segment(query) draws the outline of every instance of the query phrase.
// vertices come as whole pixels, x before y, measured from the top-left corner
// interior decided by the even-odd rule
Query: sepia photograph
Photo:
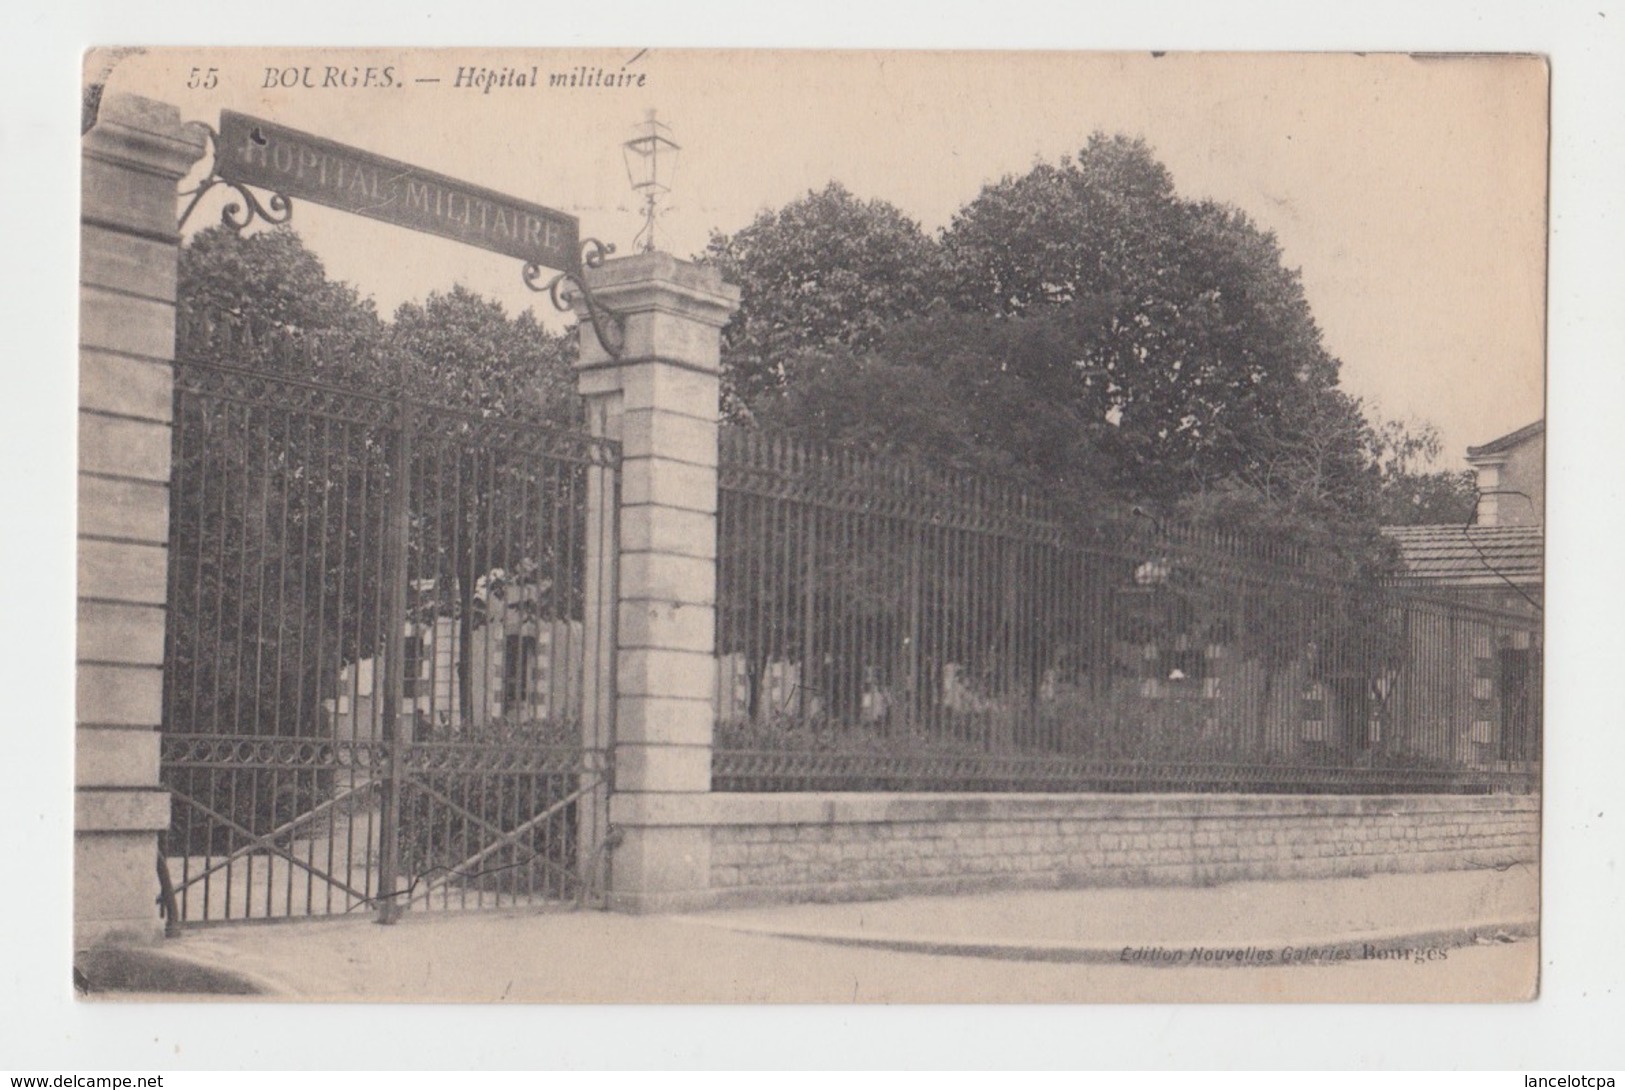
[[[81,137],[72,979],[81,1002],[350,1002],[614,1004],[1522,1003],[1541,994],[1549,61],[1538,54],[626,49],[145,48],[128,44],[84,53]]]

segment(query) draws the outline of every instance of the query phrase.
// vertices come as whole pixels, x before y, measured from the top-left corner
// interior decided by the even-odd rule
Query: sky
[[[885,198],[934,233],[987,184],[1077,151],[1095,130],[1144,137],[1171,172],[1180,195],[1233,203],[1279,239],[1287,265],[1298,269],[1329,350],[1343,361],[1343,384],[1382,417],[1437,424],[1450,467],[1462,465],[1463,452],[1543,416],[1548,71],[1540,59],[1513,57],[1414,57],[1397,54],[822,52],[627,50],[436,51],[174,50],[122,58],[107,85],[174,103],[186,119],[216,124],[221,108],[237,109],[579,216],[583,233],[627,249],[641,222],[619,148],[652,108],[684,148],[659,226],[661,247],[686,258],[700,252],[712,230],[736,231],[756,215],[838,180],[861,198]],[[293,224],[334,275],[373,297],[382,312],[458,282],[559,325],[549,303],[523,286],[515,260],[297,201]],[[456,87],[460,68],[530,74],[534,65],[542,87]],[[642,86],[552,88],[551,74],[580,72],[642,77]],[[323,87],[326,66],[391,73],[386,88]],[[223,196],[200,207],[189,228],[213,222]],[[86,68],[98,70],[108,58],[92,53]]]

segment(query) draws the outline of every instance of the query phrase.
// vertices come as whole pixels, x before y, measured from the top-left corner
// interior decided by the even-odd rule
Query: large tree
[[[993,183],[960,210],[935,243],[890,204],[860,201],[835,183],[728,235],[716,233],[705,256],[743,289],[743,305],[725,334],[724,383],[730,417],[778,423],[810,436],[918,452],[953,464],[1045,475],[1059,494],[1090,489],[1171,510],[1205,494],[1247,492],[1268,509],[1314,521],[1352,522],[1372,517],[1378,485],[1375,448],[1358,409],[1337,386],[1338,363],[1326,350],[1295,271],[1287,267],[1275,238],[1232,206],[1180,198],[1168,172],[1141,140],[1095,134],[1078,154]]]
[[[912,220],[885,201],[859,199],[837,182],[777,209],[760,213],[752,223],[730,235],[714,231],[701,260],[719,268],[725,279],[742,287],[741,306],[724,331],[724,402],[731,417],[748,418],[764,397],[773,395],[785,386],[787,362],[804,350],[843,347],[860,353],[872,349],[897,322],[923,312],[941,290],[937,247]]]
[[[1102,447],[1116,468],[1115,490],[1138,499],[1171,502],[1248,473],[1272,441],[1328,411],[1338,366],[1325,350],[1295,271],[1285,268],[1276,240],[1233,207],[1179,199],[1168,174],[1142,141],[1095,135],[1076,158],[1045,165],[987,187],[957,215],[942,239],[957,306],[1011,318],[1050,316],[1069,344],[1070,369],[1049,387],[1090,419],[1112,422]]]

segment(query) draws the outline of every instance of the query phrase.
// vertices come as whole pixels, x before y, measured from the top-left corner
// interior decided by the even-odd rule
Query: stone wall
[[[1446,870],[1538,860],[1539,802],[1536,796],[907,795],[716,795],[686,812],[652,807],[616,813],[617,823],[709,824],[709,895],[691,907],[862,898],[989,889],[1209,883],[1240,880],[1355,876],[1373,873]]]

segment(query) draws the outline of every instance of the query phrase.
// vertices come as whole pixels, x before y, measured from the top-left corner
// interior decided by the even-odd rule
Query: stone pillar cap
[[[612,259],[583,272],[589,287],[603,304],[622,314],[655,309],[666,309],[676,302],[686,316],[718,326],[723,325],[738,307],[741,293],[737,286],[724,282],[717,268],[681,260],[664,252],[648,252]]]
[[[170,104],[127,93],[113,93],[100,99],[95,125],[81,138],[87,154],[177,178],[181,178],[202,155],[206,146],[205,135],[200,126],[183,124],[178,108]]]

